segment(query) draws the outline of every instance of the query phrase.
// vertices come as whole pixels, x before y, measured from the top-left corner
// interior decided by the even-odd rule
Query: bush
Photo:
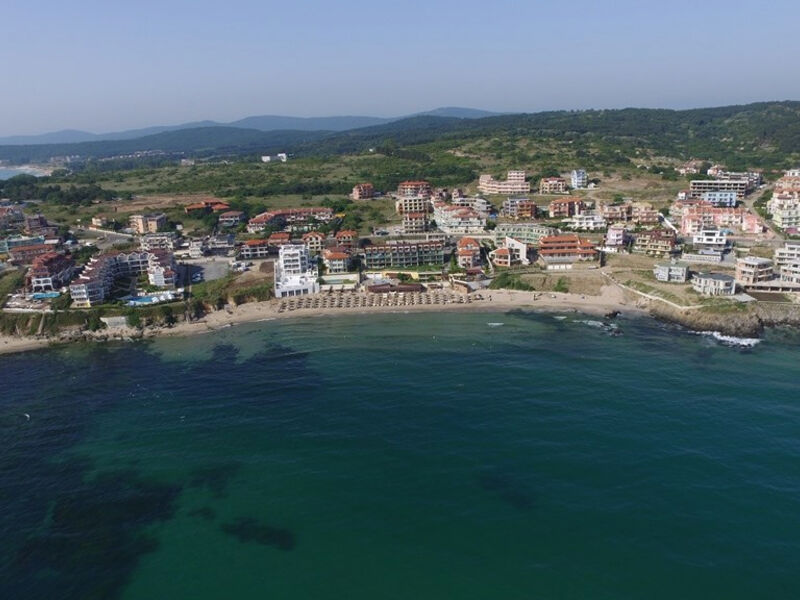
[[[142,328],[142,322],[140,314],[136,310],[135,308],[130,308],[125,314],[127,322],[130,327],[138,328]]]
[[[489,287],[491,289],[506,289],[524,291],[532,291],[535,289],[531,285],[523,281],[519,275],[511,273],[507,271],[502,271],[492,281]]]

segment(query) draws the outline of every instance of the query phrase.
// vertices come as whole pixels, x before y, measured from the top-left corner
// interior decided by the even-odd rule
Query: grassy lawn
[[[18,269],[13,269],[5,272],[0,277],[0,305],[4,303],[8,294],[16,292],[25,282],[24,272]]]

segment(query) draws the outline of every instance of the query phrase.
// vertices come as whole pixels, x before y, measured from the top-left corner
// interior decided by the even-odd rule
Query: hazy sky
[[[204,119],[227,121],[255,114],[318,116],[345,114],[392,116],[449,105],[508,111],[638,106],[679,108],[743,103],[761,100],[800,99],[800,38],[797,34],[796,0],[747,3],[730,0],[613,1],[399,0],[391,1],[232,0],[36,1],[13,0],[0,10],[0,136],[75,128],[99,132]]]

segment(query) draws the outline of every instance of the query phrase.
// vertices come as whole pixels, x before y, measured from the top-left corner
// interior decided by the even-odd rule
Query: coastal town
[[[107,329],[152,326],[158,328],[207,319],[210,313],[231,314],[236,306],[249,303],[266,304],[277,314],[445,306],[487,306],[511,289],[519,306],[568,305],[571,300],[587,306],[613,289],[616,300],[602,308],[662,306],[681,311],[765,304],[792,308],[800,297],[800,169],[791,169],[767,183],[761,171],[737,172],[695,159],[674,168],[687,184],[670,200],[645,201],[620,194],[596,194],[606,185],[602,177],[578,167],[536,181],[523,169],[510,170],[501,177],[487,173],[462,188],[437,187],[434,180],[405,180],[394,189],[379,190],[369,181],[354,184],[348,202],[363,204],[380,203],[391,207],[392,217],[361,231],[347,226],[347,211],[331,205],[301,205],[248,214],[223,198],[194,196],[175,201],[187,219],[212,225],[202,236],[163,211],[130,212],[119,202],[111,212],[101,203],[87,221],[50,222],[37,202],[0,201],[0,281],[7,282],[2,301],[5,336],[51,338],[55,329],[46,327],[47,315],[72,315],[56,329]],[[38,327],[30,318],[39,314]]]

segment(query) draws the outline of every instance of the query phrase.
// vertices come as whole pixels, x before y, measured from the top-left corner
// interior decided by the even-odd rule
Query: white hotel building
[[[452,234],[471,234],[482,233],[486,224],[486,219],[480,215],[477,211],[472,209],[448,204],[444,202],[435,202],[433,215],[437,228],[445,233]]]
[[[767,204],[767,210],[772,215],[772,219],[776,226],[784,229],[800,227],[800,195],[796,192],[783,192],[774,194]]]
[[[583,169],[576,169],[571,172],[571,187],[574,189],[580,189],[588,187],[588,177],[587,172]]]
[[[308,248],[302,244],[287,244],[279,247],[279,257],[274,266],[275,295],[278,298],[319,293],[318,272],[315,262],[311,259]]]

